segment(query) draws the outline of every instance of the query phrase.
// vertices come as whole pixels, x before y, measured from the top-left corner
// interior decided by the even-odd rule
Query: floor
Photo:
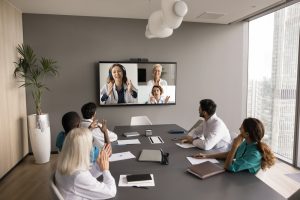
[[[54,170],[56,163],[57,158],[58,154],[51,154],[51,162],[44,164],[35,164],[34,159],[32,155],[27,156],[18,166],[14,168],[12,172],[11,172],[1,180],[0,185],[0,199],[18,200],[21,199],[25,200],[29,199],[32,200],[39,199],[48,200],[55,199],[55,196],[50,187],[49,181],[51,174]],[[284,174],[293,173],[300,173],[300,171],[278,160],[274,167],[264,172],[260,171],[256,176],[282,195],[286,198],[293,194],[296,190],[300,188],[300,183],[295,181]]]

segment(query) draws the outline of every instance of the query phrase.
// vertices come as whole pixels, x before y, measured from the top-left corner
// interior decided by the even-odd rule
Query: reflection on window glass
[[[252,21],[249,24],[249,49],[248,72],[248,88],[247,111],[247,116],[256,117],[263,121],[266,130],[264,142],[268,143],[279,157],[291,163],[293,158],[294,135],[295,121],[296,93],[298,56],[300,14],[300,3],[298,3]]]

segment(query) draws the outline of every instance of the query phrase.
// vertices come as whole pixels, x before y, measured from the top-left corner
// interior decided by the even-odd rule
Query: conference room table
[[[128,200],[161,200],[197,200],[201,199],[208,200],[276,200],[286,199],[263,182],[254,175],[245,171],[237,173],[225,172],[203,180],[185,171],[191,165],[186,157],[201,151],[197,148],[191,148],[185,149],[174,144],[179,141],[173,141],[172,138],[181,137],[183,134],[171,134],[167,131],[184,129],[175,124],[163,124],[163,125],[129,126],[116,126],[114,130],[118,135],[118,140],[129,139],[138,139],[142,144],[122,145],[113,144],[113,153],[130,151],[137,158],[111,162],[110,165],[110,170],[116,181],[117,187],[117,196],[113,199]],[[120,175],[133,174],[142,174],[149,173],[154,175],[155,187],[142,188],[128,187],[118,187],[119,179]],[[160,148],[165,152],[169,153],[169,165],[163,165],[157,162],[142,162],[138,161],[138,157],[143,149],[155,149],[159,150]],[[149,139],[145,135],[146,129],[151,129],[153,136],[160,136],[164,143],[158,144],[151,144]],[[138,132],[141,136],[125,138],[122,134],[126,132]],[[207,151],[211,153],[216,151]]]

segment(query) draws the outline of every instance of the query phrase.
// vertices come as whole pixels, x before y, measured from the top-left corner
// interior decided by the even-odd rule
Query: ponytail
[[[265,169],[269,168],[275,164],[275,161],[276,159],[270,147],[266,144],[260,141],[258,141],[258,146],[259,150],[262,154],[263,156],[261,162],[261,167],[263,170],[267,170]]]

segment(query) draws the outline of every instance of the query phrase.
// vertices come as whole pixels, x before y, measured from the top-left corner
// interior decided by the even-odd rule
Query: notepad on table
[[[140,181],[130,182],[127,181],[127,176],[129,175],[120,175],[119,182],[118,186],[121,187],[130,187],[134,186],[139,187],[148,187],[155,186],[154,178],[153,174],[150,174],[151,178],[151,180]]]
[[[217,174],[221,173],[225,171],[222,167],[216,164],[209,161],[208,161],[195,165],[190,166],[187,170],[189,173],[193,174],[198,177],[202,179],[204,179]]]
[[[140,144],[140,141],[137,139],[130,139],[126,140],[118,140],[118,145],[122,145],[133,144]]]

